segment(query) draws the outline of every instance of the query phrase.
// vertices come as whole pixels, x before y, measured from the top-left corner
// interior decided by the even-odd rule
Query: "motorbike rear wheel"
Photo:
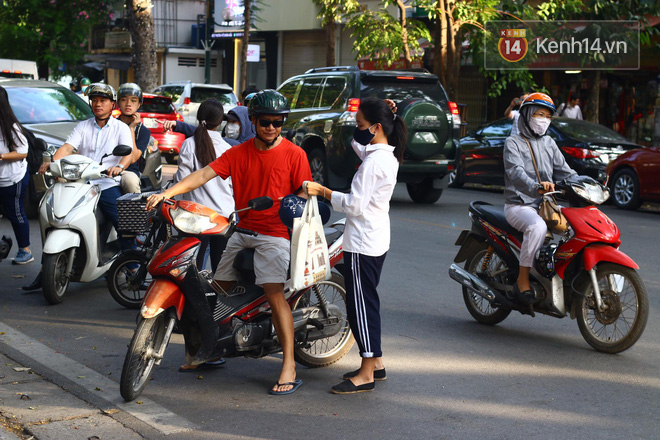
[[[624,351],[636,343],[644,331],[648,318],[648,295],[644,284],[638,273],[633,269],[613,263],[602,263],[597,266],[596,276],[602,300],[609,308],[602,312],[597,311],[591,281],[584,286],[584,295],[577,297],[576,312],[577,323],[583,338],[597,351],[614,354]]]
[[[116,302],[125,307],[131,309],[139,309],[146,292],[148,287],[152,280],[152,276],[148,272],[146,267],[148,263],[144,252],[133,250],[124,253],[115,260],[108,271],[107,278],[108,289]]]
[[[69,262],[70,254],[68,250],[54,254],[44,254],[42,265],[43,269],[42,280],[42,288],[43,294],[48,303],[52,305],[61,303],[69,284],[69,279],[66,275],[66,270]]]
[[[135,399],[142,393],[150,378],[157,358],[155,355],[170,341],[167,332],[169,321],[176,318],[163,312],[155,317],[141,320],[137,327],[129,346],[123,366],[120,384],[120,392],[125,401],[131,401]]]
[[[463,297],[468,311],[476,321],[483,324],[492,325],[498,324],[508,317],[512,310],[500,307],[495,307],[487,300],[481,296],[463,287]],[[493,272],[499,272],[505,268],[505,262],[501,260],[497,254],[493,253],[487,266],[486,273],[482,273],[482,266],[487,258],[487,247],[484,243],[484,246],[466,260],[465,270],[472,274],[477,276],[482,279],[493,278]]]
[[[294,359],[300,364],[310,368],[315,368],[327,366],[339,360],[350,350],[354,343],[354,339],[346,315],[346,294],[343,276],[334,271],[330,280],[320,282],[316,285],[323,294],[328,304],[333,304],[341,309],[344,321],[337,335],[309,342],[309,346],[297,346],[294,350]],[[295,304],[294,309],[319,305],[318,299],[312,288],[302,295]]]

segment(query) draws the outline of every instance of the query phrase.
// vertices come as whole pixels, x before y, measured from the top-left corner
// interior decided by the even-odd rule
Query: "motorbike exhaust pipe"
[[[496,295],[484,281],[455,264],[451,264],[449,270],[449,276],[469,290],[481,296],[490,302],[492,302],[496,299]]]

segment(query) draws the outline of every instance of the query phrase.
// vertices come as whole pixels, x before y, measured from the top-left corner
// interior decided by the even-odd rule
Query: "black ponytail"
[[[18,124],[19,132],[24,133],[23,128],[16,117],[10,105],[7,92],[4,87],[0,86],[0,132],[10,152],[11,151],[16,151],[18,147],[15,142],[13,133],[16,131],[15,125]]]
[[[215,130],[222,122],[224,115],[224,110],[222,104],[217,100],[213,98],[209,98],[201,103],[198,109],[197,116],[199,124],[194,133],[195,151],[197,157],[203,167],[207,166],[217,158],[211,137],[208,133],[208,130]]]
[[[403,162],[407,139],[407,128],[402,118],[392,112],[388,105],[382,99],[370,97],[362,100],[359,107],[366,121],[372,124],[380,123],[387,138],[389,144],[395,148],[393,153],[399,163]]]

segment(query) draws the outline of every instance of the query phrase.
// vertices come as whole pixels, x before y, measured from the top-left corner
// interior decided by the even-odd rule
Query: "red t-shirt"
[[[228,150],[209,165],[223,180],[231,176],[236,209],[246,208],[249,200],[262,196],[270,196],[274,202],[273,208],[262,211],[254,211],[250,210],[239,214],[240,226],[257,232],[264,235],[289,238],[288,230],[279,217],[279,198],[293,193],[301,187],[303,182],[312,179],[309,165],[305,151],[286,139],[282,139],[279,145],[266,151],[261,151],[256,148],[253,138]]]

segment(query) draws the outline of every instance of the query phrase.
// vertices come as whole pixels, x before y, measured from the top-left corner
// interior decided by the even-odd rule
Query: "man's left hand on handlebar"
[[[107,173],[109,177],[114,177],[122,173],[123,171],[124,170],[120,167],[116,166],[117,167],[111,167],[107,169]]]

